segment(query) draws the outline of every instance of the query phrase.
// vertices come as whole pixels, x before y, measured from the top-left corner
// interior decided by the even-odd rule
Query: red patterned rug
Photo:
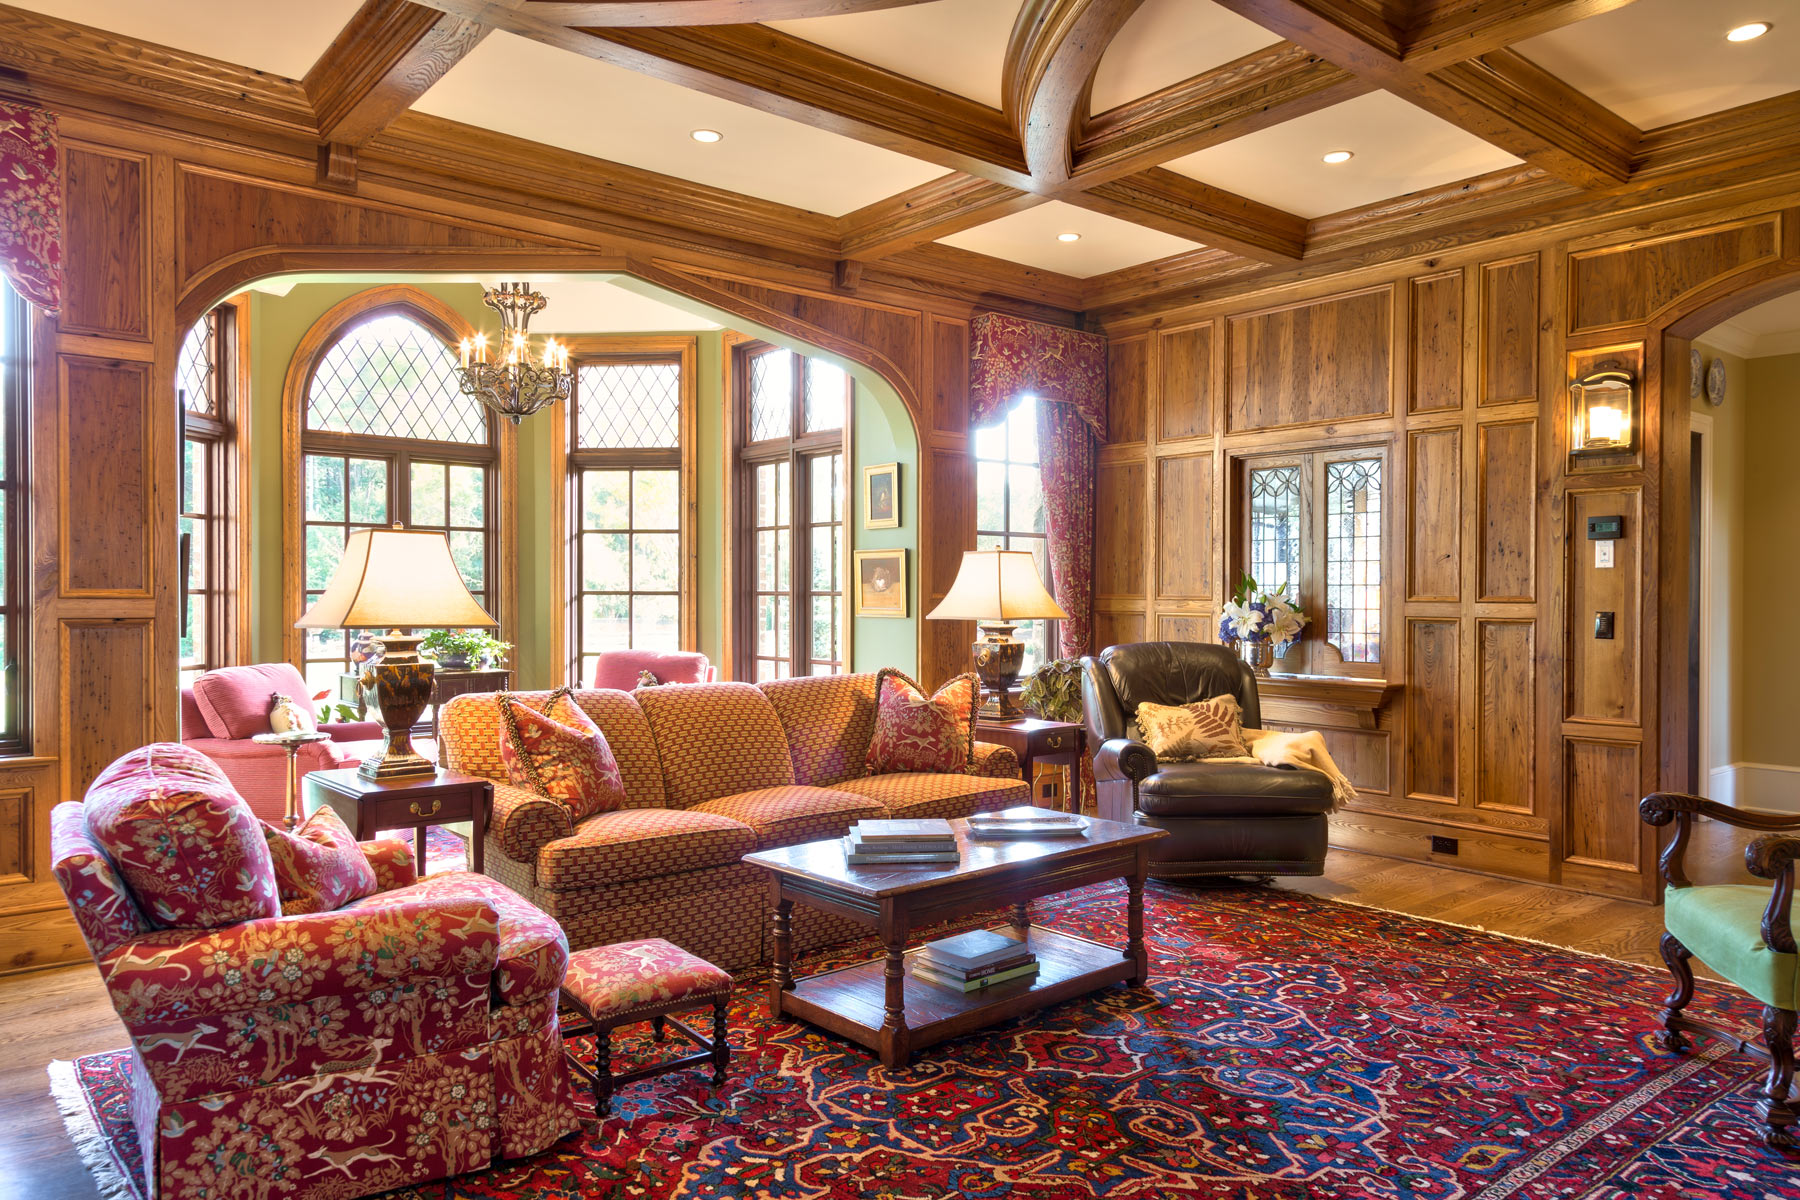
[[[886,1072],[863,1051],[807,1026],[769,1021],[758,977],[744,977],[732,1010],[732,1079],[715,1093],[700,1071],[678,1072],[621,1089],[614,1113],[541,1157],[396,1194],[411,1200],[547,1197],[1005,1197],[1027,1200],[1206,1198],[1210,1200],[1568,1200],[1759,1200],[1800,1196],[1800,1163],[1764,1149],[1756,1132],[1753,1061],[1709,1046],[1684,1056],[1659,1052],[1650,1041],[1665,980],[1658,972],[1400,915],[1264,889],[1190,891],[1152,885],[1147,905],[1154,974],[1147,992],[1114,987],[1011,1024],[925,1050],[906,1071]],[[130,1178],[139,1158],[128,1120],[122,1050],[60,1065],[71,1130]],[[1037,905],[1039,921],[1111,941],[1123,923],[1123,891],[1109,886]],[[1757,1022],[1753,1003],[1704,984],[1695,1012],[1750,1032]],[[806,965],[815,968],[870,955],[873,943],[843,947]],[[640,1037],[615,1055],[615,1069],[652,1048]]]

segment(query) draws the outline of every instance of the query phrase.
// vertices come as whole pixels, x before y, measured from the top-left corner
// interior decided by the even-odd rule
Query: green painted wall
[[[281,557],[282,543],[281,396],[290,361],[306,331],[330,308],[368,284],[299,283],[285,296],[251,293],[252,592],[250,604],[254,660],[277,661],[282,654]],[[858,671],[891,664],[916,673],[918,604],[916,467],[918,442],[903,403],[893,389],[873,373],[848,363],[856,380],[854,459],[848,481],[853,494],[852,545],[855,549],[906,547],[909,552],[909,617],[904,620],[859,618],[854,621],[852,661]],[[507,636],[516,644],[512,659],[520,687],[545,687],[560,682],[560,666],[552,661],[551,637],[561,612],[548,586],[555,553],[548,525],[555,481],[550,470],[550,423],[541,415],[520,423],[518,447],[518,541],[516,560],[500,562],[501,571],[516,570],[521,616]],[[696,470],[698,494],[697,648],[719,662],[723,643],[725,397],[723,387],[723,333],[678,334],[697,338]],[[861,471],[866,464],[901,462],[902,527],[888,530],[862,530]],[[492,324],[476,284],[418,283],[419,287],[482,327]],[[804,353],[818,353],[805,345],[660,290],[644,288],[656,298]]]

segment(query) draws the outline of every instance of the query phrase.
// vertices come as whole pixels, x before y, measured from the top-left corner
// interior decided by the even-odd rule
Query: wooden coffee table
[[[1090,818],[1084,837],[1023,841],[970,839],[965,821],[954,821],[962,861],[930,866],[850,866],[840,838],[756,852],[743,860],[769,871],[775,947],[769,1006],[773,1017],[796,1016],[878,1052],[885,1067],[905,1066],[914,1051],[1122,981],[1137,987],[1147,980],[1148,958],[1143,939],[1143,893],[1151,846],[1166,831]],[[906,945],[910,930],[944,920],[1011,905],[1011,923],[1039,958],[1039,974],[965,994],[910,975]],[[792,975],[792,909],[796,902],[859,921],[875,929],[885,948],[884,958],[798,979]],[[1029,923],[1030,900],[1122,877],[1130,888],[1124,947],[1110,946]]]

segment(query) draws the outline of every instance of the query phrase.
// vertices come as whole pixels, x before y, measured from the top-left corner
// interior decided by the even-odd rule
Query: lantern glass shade
[[[380,528],[357,530],[349,535],[340,563],[325,590],[295,625],[300,628],[388,629],[393,627],[438,628],[494,627],[499,623],[473,599],[454,561],[446,535],[438,531]]]
[[[1633,378],[1629,373],[1604,366],[1574,383],[1571,388],[1571,454],[1613,454],[1630,451],[1635,447],[1636,419],[1636,391]]]

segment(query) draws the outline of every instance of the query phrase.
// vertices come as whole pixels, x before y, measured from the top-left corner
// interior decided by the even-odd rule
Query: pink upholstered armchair
[[[647,670],[655,675],[659,683],[702,683],[715,681],[718,675],[705,654],[694,652],[667,652],[626,649],[601,652],[597,659],[593,686],[598,689],[611,689],[629,692],[638,686],[639,672]]]
[[[271,732],[269,716],[275,693],[288,695],[317,718],[302,674],[289,663],[275,663],[220,668],[203,674],[182,695],[181,741],[204,754],[222,770],[259,818],[279,822],[284,815],[286,752],[281,747],[258,745],[250,740],[255,734]],[[355,766],[379,744],[380,726],[372,721],[318,724],[321,731],[331,735],[331,740],[300,747],[299,773]]]

